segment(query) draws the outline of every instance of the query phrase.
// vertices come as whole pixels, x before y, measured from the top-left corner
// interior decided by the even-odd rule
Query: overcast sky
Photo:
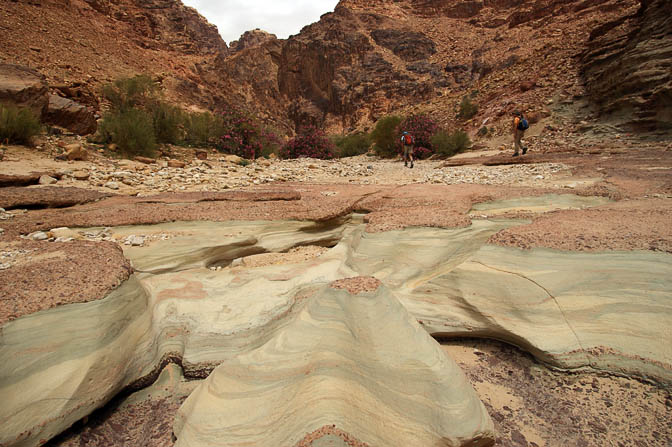
[[[228,43],[239,38],[243,32],[257,28],[276,34],[278,38],[286,38],[290,35],[298,34],[302,27],[317,21],[322,14],[333,11],[339,0],[182,0],[184,4],[194,7],[211,23],[217,26],[222,38]]]

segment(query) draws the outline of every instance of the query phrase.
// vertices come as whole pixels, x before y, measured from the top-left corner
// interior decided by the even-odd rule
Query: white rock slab
[[[493,425],[482,404],[458,366],[443,353],[437,342],[428,335],[389,291],[381,286],[374,292],[364,292],[354,296],[347,291],[322,287],[285,328],[261,346],[219,366],[190,396],[178,412],[174,432],[177,437],[176,447],[199,446],[294,446],[308,433],[330,424],[369,445],[439,445],[470,446],[491,445],[494,441]]]

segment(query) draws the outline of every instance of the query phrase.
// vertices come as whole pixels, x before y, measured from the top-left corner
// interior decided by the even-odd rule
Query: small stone
[[[55,183],[59,180],[48,175],[41,175],[39,179],[39,184],[42,185],[50,185]]]
[[[168,167],[177,168],[184,168],[186,165],[186,163],[182,161],[176,160],[170,159],[172,160],[168,160],[167,165]]]
[[[72,173],[72,177],[76,180],[82,181],[87,180],[90,176],[89,172],[82,170],[77,170],[79,171],[75,171]]]
[[[134,160],[144,164],[153,164],[157,161],[151,158],[142,156],[136,156],[134,159]]]
[[[207,151],[203,150],[196,150],[195,153],[197,159],[202,160],[207,160]]]
[[[104,184],[104,187],[114,190],[118,190],[120,187],[118,183],[113,181],[110,181]]]
[[[66,159],[71,161],[74,160],[85,160],[89,157],[87,151],[83,148],[81,144],[76,143],[74,144],[66,145],[65,148],[66,151],[65,156]]]
[[[127,245],[136,246],[140,246],[144,245],[145,241],[145,237],[143,236],[130,235],[125,239],[124,244]]]
[[[28,238],[36,241],[40,241],[47,240],[49,237],[47,233],[43,231],[38,231],[32,233],[28,235]]]
[[[71,229],[67,227],[59,227],[49,230],[49,234],[57,239],[57,241],[60,239],[67,239],[72,240],[76,238],[80,238],[82,236],[75,230]]]
[[[11,266],[11,264],[7,263],[0,263],[0,270],[5,270],[10,268]]]

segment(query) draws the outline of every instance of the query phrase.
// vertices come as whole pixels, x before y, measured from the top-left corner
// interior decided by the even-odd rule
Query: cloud
[[[305,26],[317,21],[322,14],[332,11],[339,0],[251,0],[183,0],[184,4],[195,8],[211,23],[217,26],[220,34],[227,43],[238,39],[243,32],[257,28],[276,34],[280,38],[286,38],[290,35],[297,34]]]

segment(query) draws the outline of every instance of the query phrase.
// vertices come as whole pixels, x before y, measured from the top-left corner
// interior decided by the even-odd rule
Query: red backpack
[[[412,137],[410,134],[406,134],[405,136],[404,134],[404,144],[407,145],[412,145],[413,141]]]

